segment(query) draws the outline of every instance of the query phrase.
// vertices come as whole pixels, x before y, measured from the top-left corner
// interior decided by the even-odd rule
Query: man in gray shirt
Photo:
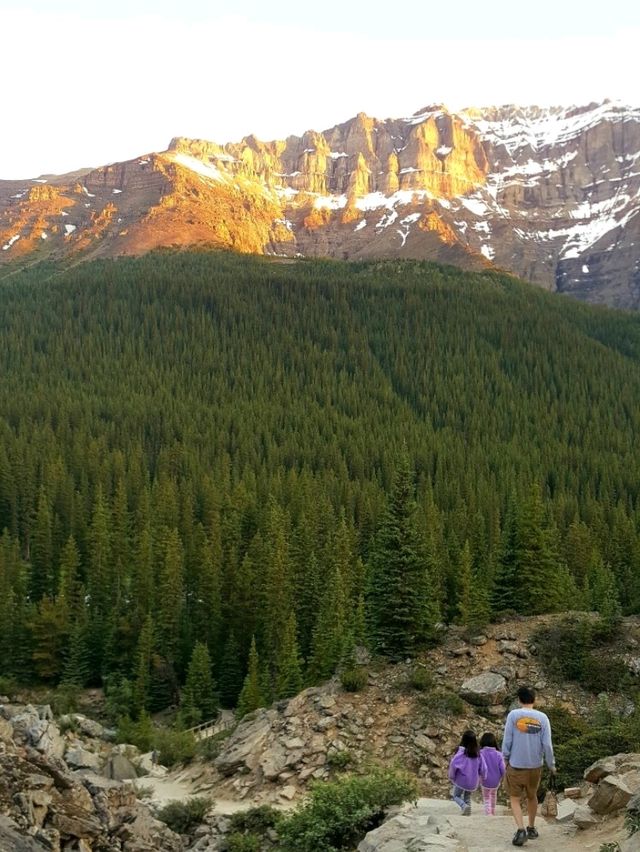
[[[502,751],[506,764],[505,786],[510,799],[511,807],[517,828],[512,845],[523,846],[528,839],[536,839],[538,835],[535,825],[537,810],[537,792],[541,776],[543,759],[552,774],[556,773],[549,718],[545,714],[533,708],[536,696],[532,688],[522,687],[517,691],[520,707],[511,711],[507,717],[502,745]],[[527,798],[528,825],[525,830],[521,801],[523,795]]]

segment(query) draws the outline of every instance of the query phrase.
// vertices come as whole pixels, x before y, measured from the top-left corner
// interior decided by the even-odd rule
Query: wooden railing
[[[217,732],[227,729],[233,725],[233,717],[227,720],[221,711],[216,718],[203,722],[187,730],[194,735],[196,740],[203,740],[210,737]]]

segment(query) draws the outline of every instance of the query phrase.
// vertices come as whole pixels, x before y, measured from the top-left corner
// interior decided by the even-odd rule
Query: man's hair
[[[534,704],[536,697],[535,691],[531,687],[523,686],[518,689],[518,693],[517,693],[520,703],[525,704]]]

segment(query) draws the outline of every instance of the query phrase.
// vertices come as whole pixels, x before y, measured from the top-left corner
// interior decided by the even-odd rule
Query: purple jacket
[[[482,786],[487,788],[496,789],[500,786],[501,780],[505,773],[505,765],[503,756],[501,752],[495,748],[491,747],[485,747],[481,749],[481,755],[483,759],[486,771],[482,779]]]
[[[466,756],[464,747],[460,746],[451,761],[449,767],[448,776],[450,781],[455,785],[466,791],[473,791],[478,788],[479,779],[485,777],[486,773],[482,752],[477,758],[473,758]]]

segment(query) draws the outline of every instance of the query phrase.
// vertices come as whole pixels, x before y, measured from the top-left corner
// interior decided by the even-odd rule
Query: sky
[[[607,97],[638,105],[640,98],[636,58],[640,34],[640,4],[628,1],[542,0],[527,4],[506,0],[409,1],[380,3],[375,0],[323,0],[322,4],[280,0],[170,0],[0,0],[0,179],[18,179],[114,162],[165,149],[174,135],[235,142],[251,133],[266,140],[331,127],[362,111],[379,118],[408,116],[432,102],[455,108],[496,104],[582,104]]]

